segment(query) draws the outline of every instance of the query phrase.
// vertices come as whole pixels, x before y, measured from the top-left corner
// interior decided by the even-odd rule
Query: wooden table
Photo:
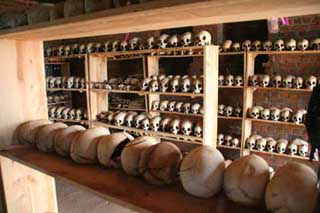
[[[218,196],[208,199],[200,199],[187,194],[180,184],[160,187],[148,184],[142,178],[132,177],[125,174],[122,170],[106,169],[101,166],[95,165],[83,165],[77,164],[69,159],[63,158],[55,154],[48,154],[42,153],[31,147],[26,147],[18,146],[5,151],[0,152],[1,167],[2,171],[7,205],[9,212],[57,212],[57,205],[55,189],[55,178],[75,185],[85,190],[90,191],[105,199],[133,210],[146,212],[150,211],[155,212],[230,212],[243,212],[247,213],[254,212],[265,212],[264,207],[256,208],[248,208],[240,206],[228,200],[221,191]]]

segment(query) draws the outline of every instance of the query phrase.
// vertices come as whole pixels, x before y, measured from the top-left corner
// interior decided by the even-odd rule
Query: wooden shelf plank
[[[55,121],[65,122],[76,123],[84,123],[85,124],[90,122],[87,120],[76,120],[62,119],[53,118],[49,118],[50,120]]]
[[[305,127],[305,125],[303,124],[298,124],[291,122],[276,121],[270,120],[257,119],[247,118],[248,120],[252,120],[254,122],[268,123],[273,124],[288,125],[300,127]]]
[[[145,112],[146,110],[147,109],[135,108],[125,108],[119,107],[121,108],[117,107],[109,107],[109,110],[118,111],[138,111]]]
[[[63,56],[59,56],[45,57],[46,64],[52,64],[54,60],[55,61],[60,61],[66,59],[81,58],[85,58],[86,54],[71,54],[73,55]]]
[[[51,92],[60,91],[74,91],[82,93],[83,92],[87,92],[86,89],[82,89],[70,88],[72,89],[64,88],[47,88],[47,91]]]
[[[309,157],[303,157],[296,155],[282,154],[274,152],[261,151],[255,150],[247,150],[253,153],[259,153],[266,154],[279,157],[293,158],[296,159],[309,160]]]
[[[308,89],[303,89],[287,88],[282,88],[266,87],[253,87],[249,86],[246,88],[253,90],[253,91],[262,90],[280,91],[293,92],[312,92],[312,90]]]
[[[223,116],[218,116],[219,119],[232,120],[242,120],[242,117],[238,117],[230,116],[231,117]]]
[[[150,111],[156,113],[169,114],[183,116],[198,117],[204,117],[202,116],[204,115],[200,114],[187,113],[179,112],[163,111],[158,110],[156,111]]]
[[[248,54],[259,55],[279,55],[296,54],[320,54],[320,50],[307,50],[303,51],[301,50],[289,51],[285,50],[287,51],[251,51],[247,52]]]
[[[242,89],[245,87],[241,86],[218,86],[218,88],[229,89]]]
[[[202,199],[187,194],[179,183],[167,186],[158,186],[150,185],[140,177],[134,177],[126,175],[121,169],[106,169],[101,166],[95,165],[83,165],[77,164],[69,159],[61,157],[55,154],[42,153],[35,149],[30,147],[20,147],[9,150],[1,151],[1,156],[15,161],[53,177],[60,181],[75,185],[77,187],[95,194],[102,198],[138,212],[157,212],[161,213],[168,212],[215,212],[218,208],[221,212],[228,213],[238,212],[242,213],[267,212],[263,207],[248,208],[236,204],[227,199],[222,192],[210,199]]]
[[[234,147],[223,145],[218,145],[217,143],[217,148],[221,148],[225,149],[236,150],[240,151],[240,147]]]
[[[220,56],[235,55],[243,55],[246,53],[244,51],[241,51],[237,52],[220,52],[219,54]]]

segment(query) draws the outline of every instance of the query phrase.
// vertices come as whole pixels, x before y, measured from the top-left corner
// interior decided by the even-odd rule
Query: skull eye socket
[[[189,37],[188,39],[187,37],[186,42],[188,42],[189,44],[190,40]]]
[[[204,39],[202,40],[206,40],[206,36],[201,37]]]

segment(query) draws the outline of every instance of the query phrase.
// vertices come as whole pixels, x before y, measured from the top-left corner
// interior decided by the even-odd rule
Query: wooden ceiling
[[[41,4],[50,3],[52,4],[63,1],[64,0],[0,0],[0,14],[7,11],[20,11],[25,10],[31,7]]]

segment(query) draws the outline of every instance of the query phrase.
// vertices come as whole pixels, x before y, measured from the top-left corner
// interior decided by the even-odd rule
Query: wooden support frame
[[[158,75],[159,73],[159,57],[153,56],[147,56],[146,61],[147,64],[146,75],[145,77],[149,77],[153,75]],[[145,96],[146,106],[146,111],[152,116],[159,115],[159,113],[157,113],[151,112],[151,110],[152,102],[156,100],[160,100],[160,95],[158,94],[150,94]]]

